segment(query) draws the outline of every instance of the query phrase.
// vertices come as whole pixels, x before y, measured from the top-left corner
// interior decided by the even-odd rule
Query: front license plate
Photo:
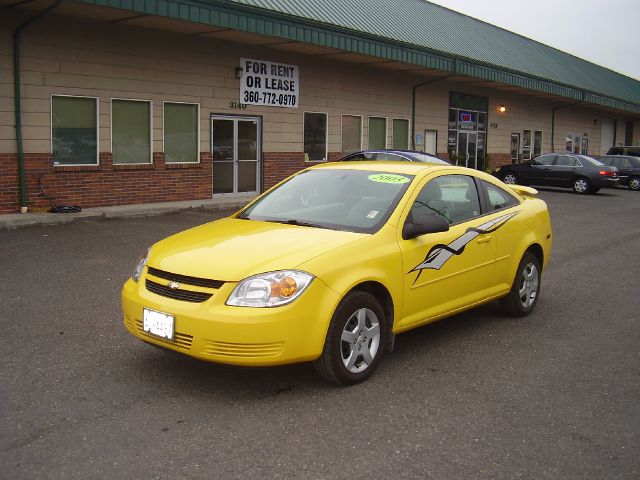
[[[171,340],[173,340],[174,332],[174,316],[145,308],[143,310],[143,330],[153,335]]]

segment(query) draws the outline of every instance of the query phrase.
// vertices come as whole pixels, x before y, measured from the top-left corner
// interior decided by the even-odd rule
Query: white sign
[[[251,59],[241,58],[242,77],[240,83],[240,103],[247,104],[298,108],[299,96],[299,70],[298,66]]]
[[[423,143],[423,136],[421,132],[416,132],[415,140],[415,144],[418,145],[422,145]]]

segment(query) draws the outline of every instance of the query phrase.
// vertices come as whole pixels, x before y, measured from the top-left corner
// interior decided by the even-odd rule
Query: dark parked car
[[[508,184],[515,184],[572,188],[577,194],[596,193],[600,188],[615,186],[618,181],[618,173],[615,167],[603,165],[600,161],[587,156],[568,153],[554,153],[544,155],[520,164],[505,165],[496,169],[493,174]]]
[[[613,146],[608,150],[607,155],[618,155],[631,156],[640,157],[640,146]]]
[[[408,150],[376,149],[369,149],[371,150],[360,151],[347,155],[340,159],[340,161],[368,161],[372,160],[395,161],[401,161],[422,162],[436,164],[443,164],[447,165],[451,163],[432,155],[421,152]]]
[[[609,155],[599,158],[599,159],[604,165],[613,166],[618,169],[618,175],[620,180],[620,184],[627,186],[632,190],[640,191],[640,157],[634,156]]]

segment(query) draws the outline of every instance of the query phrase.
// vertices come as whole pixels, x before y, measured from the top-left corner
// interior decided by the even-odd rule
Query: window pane
[[[344,115],[342,117],[342,154],[345,155],[361,150],[362,124],[362,118],[358,116]]]
[[[198,110],[197,105],[188,104],[164,103],[164,142],[165,160],[167,163],[178,162],[198,162]]]
[[[224,161],[233,161],[234,157],[234,122],[231,120],[223,120],[213,119],[213,162]]]
[[[118,164],[135,163],[151,163],[150,127],[150,103],[145,101],[112,100],[112,142],[113,162]]]
[[[369,149],[382,149],[386,148],[386,118],[370,117],[369,120]]]
[[[528,159],[532,158],[531,155],[531,130],[524,130],[522,140],[523,158]]]
[[[238,160],[257,160],[257,144],[258,140],[257,123],[256,121],[238,121]]]
[[[322,113],[309,113],[305,112],[304,117],[304,146],[305,160],[314,161],[325,161],[327,156],[326,150],[327,132],[327,115]]]
[[[534,135],[533,156],[536,157],[540,155],[541,155],[542,149],[542,131],[536,131],[535,130]]]
[[[408,149],[409,120],[401,119],[393,119],[393,148],[400,149]]]
[[[97,164],[97,100],[92,98],[52,96],[52,150],[54,162],[58,164]]]

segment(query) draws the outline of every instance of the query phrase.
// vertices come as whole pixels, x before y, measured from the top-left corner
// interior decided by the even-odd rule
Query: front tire
[[[516,275],[509,294],[500,300],[500,305],[504,312],[515,317],[522,317],[528,315],[534,308],[539,298],[541,282],[541,270],[538,258],[530,252],[526,252],[523,256],[518,267]]]
[[[579,177],[574,180],[572,186],[573,191],[578,194],[584,194],[589,193],[591,187],[588,179],[584,177]]]
[[[363,381],[371,375],[379,363],[383,354],[387,328],[385,314],[379,302],[369,293],[356,291],[346,296],[339,304],[330,323],[321,357],[314,362],[314,366],[319,375],[330,382],[342,385],[354,384]]]
[[[636,191],[640,191],[640,178],[639,176],[635,176],[630,178],[629,183],[629,188],[632,190]]]

